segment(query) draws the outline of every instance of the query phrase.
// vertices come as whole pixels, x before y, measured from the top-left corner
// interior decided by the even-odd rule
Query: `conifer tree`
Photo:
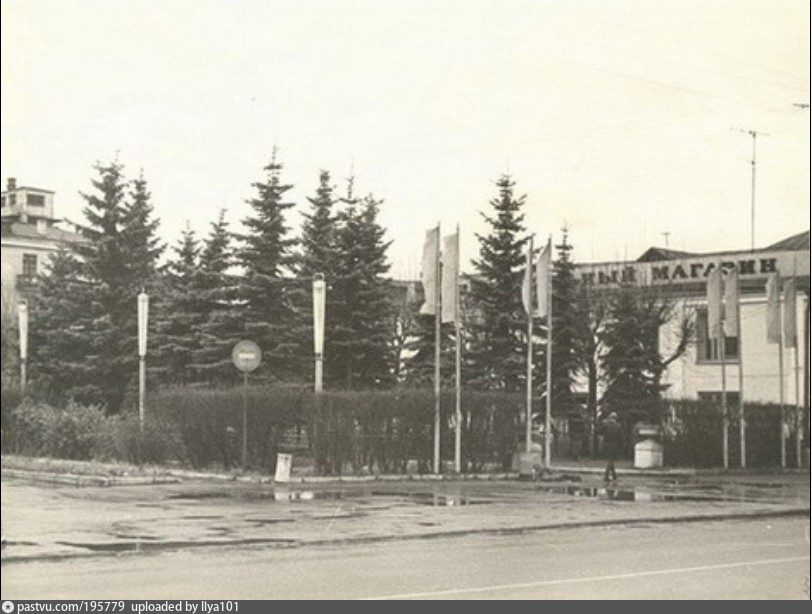
[[[198,270],[195,280],[195,288],[200,300],[201,314],[195,342],[196,346],[192,353],[192,368],[196,373],[196,379],[209,383],[233,383],[237,375],[231,359],[232,348],[245,334],[243,308],[238,299],[238,281],[230,270],[235,262],[228,225],[225,219],[225,210],[221,210],[216,222],[211,222],[211,228],[200,254]]]
[[[86,360],[93,351],[90,344],[94,339],[92,328],[98,320],[91,315],[90,305],[93,289],[83,278],[83,267],[70,248],[61,243],[53,254],[44,272],[39,279],[36,291],[29,304],[30,317],[29,334],[29,376],[36,389],[45,396],[55,401],[64,401],[73,398],[81,402],[103,402],[105,397],[95,369],[95,363]]]
[[[87,345],[86,365],[92,375],[88,390],[94,389],[99,396],[95,400],[106,404],[108,411],[117,412],[120,408],[130,381],[137,372],[137,357],[133,340],[136,336],[136,320],[133,316],[136,306],[134,298],[138,290],[133,287],[130,264],[131,253],[123,236],[127,211],[125,200],[126,183],[122,173],[123,167],[115,161],[106,165],[99,164],[95,167],[99,177],[91,181],[96,192],[82,195],[87,203],[84,211],[86,226],[83,231],[85,241],[74,244],[80,261],[82,276],[89,284],[85,291],[89,293],[85,315],[92,319],[83,330]]]
[[[191,368],[193,361],[193,354],[197,347],[196,331],[203,321],[206,303],[200,291],[200,276],[198,268],[200,249],[195,233],[187,224],[178,243],[173,249],[174,255],[164,268],[160,308],[157,315],[157,327],[156,344],[160,367],[159,378],[165,383],[182,384],[194,381],[194,373]]]
[[[335,314],[333,308],[333,289],[339,256],[336,244],[338,223],[338,216],[334,208],[338,200],[335,196],[329,172],[323,169],[319,175],[319,185],[314,196],[306,198],[310,204],[310,212],[304,212],[300,247],[293,260],[292,266],[296,275],[296,283],[291,285],[290,300],[296,312],[295,326],[292,332],[297,345],[295,365],[298,379],[302,381],[313,381],[312,357],[313,353],[313,333],[312,282],[318,274],[323,275],[327,285],[327,307],[325,317],[325,383],[329,384],[335,381],[335,372],[332,354],[333,337],[331,333]]]
[[[568,239],[568,229],[563,227],[561,241],[555,246],[558,258],[553,261],[553,336],[554,334],[552,373],[553,407],[557,412],[562,414],[575,409],[573,386],[578,372],[580,351],[579,345],[583,339],[585,322],[581,312],[578,297],[578,284],[574,274],[575,266],[571,256],[572,247]]]
[[[289,297],[292,239],[287,236],[289,230],[285,222],[285,212],[295,204],[285,199],[292,186],[281,181],[282,164],[277,161],[275,148],[271,160],[264,169],[267,173],[267,180],[253,183],[258,195],[248,201],[254,213],[242,221],[248,232],[240,236],[243,245],[238,252],[239,263],[245,271],[240,290],[241,299],[245,302],[245,334],[257,343],[263,351],[263,363],[258,372],[277,379],[287,378],[293,370],[291,360],[296,351],[296,342],[291,333],[294,314]]]
[[[353,197],[350,186],[347,198],[343,200],[345,207],[341,212],[336,244],[339,255],[332,285],[332,299],[330,303],[334,316],[331,329],[333,353],[332,368],[336,368],[339,383],[346,388],[378,387],[390,384],[393,378],[393,354],[391,344],[396,315],[386,274],[390,267],[386,255],[390,242],[385,241],[385,231],[377,220],[381,201],[370,195],[361,200]]]
[[[476,273],[471,279],[469,300],[473,302],[478,313],[476,320],[470,324],[471,342],[468,349],[469,381],[480,388],[511,391],[517,391],[523,378],[525,359],[526,318],[521,303],[521,290],[522,274],[526,261],[524,216],[521,212],[526,196],[515,197],[514,192],[515,183],[509,175],[504,175],[496,182],[500,194],[490,202],[492,213],[482,215],[491,227],[487,235],[476,235],[480,245],[479,257],[472,262]]]
[[[680,313],[674,300],[663,294],[624,284],[613,293],[609,303],[609,316],[601,334],[605,349],[600,360],[605,374],[606,388],[602,401],[605,408],[631,419],[659,420],[661,393],[667,388],[662,382],[662,374],[669,365],[683,355],[694,334],[694,320],[691,313],[684,312]],[[673,349],[668,356],[661,356],[659,339],[661,327],[670,323],[674,324],[673,329],[675,336]]]
[[[122,223],[122,239],[124,243],[123,247],[127,254],[132,286],[139,289],[143,288],[147,290],[156,277],[156,268],[158,260],[166,248],[156,235],[160,221],[153,217],[153,207],[146,180],[142,171],[138,179],[133,180],[129,196],[129,202],[125,205]]]

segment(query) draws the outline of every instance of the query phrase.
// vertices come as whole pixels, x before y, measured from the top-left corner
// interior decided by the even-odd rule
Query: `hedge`
[[[316,397],[308,387],[279,386],[242,389],[167,388],[148,397],[146,426],[141,429],[134,410],[107,417],[101,408],[70,403],[63,408],[27,401],[11,411],[4,397],[2,451],[81,460],[118,460],[134,463],[162,463],[173,461],[197,468],[231,468],[242,464],[243,402],[247,409],[248,466],[262,471],[273,472],[278,452],[295,452],[298,457],[310,457],[319,475],[364,471],[385,473],[428,472],[432,469],[434,397],[432,390],[414,389],[356,392],[327,392]],[[518,394],[463,392],[462,459],[465,473],[509,468],[514,452],[523,440],[524,397]],[[722,465],[722,423],[718,405],[696,401],[665,401],[661,404],[665,465],[703,467]],[[750,467],[780,465],[779,407],[768,405],[746,405],[748,461]],[[444,390],[441,397],[442,459],[453,460],[454,392]],[[733,410],[729,433],[731,467],[738,466],[739,450],[737,412]],[[791,466],[795,464],[794,438],[787,437],[787,460]]]

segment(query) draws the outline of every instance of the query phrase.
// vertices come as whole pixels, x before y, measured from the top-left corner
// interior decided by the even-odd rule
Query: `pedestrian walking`
[[[622,445],[622,428],[616,413],[611,412],[605,421],[603,427],[603,442],[604,452],[607,458],[607,463],[604,476],[604,481],[609,482],[613,482],[617,479],[615,467],[615,462],[621,453]]]

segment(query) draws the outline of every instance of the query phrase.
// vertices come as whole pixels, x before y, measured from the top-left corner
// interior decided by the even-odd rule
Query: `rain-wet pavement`
[[[3,565],[25,561],[218,548],[280,548],[482,534],[501,534],[585,525],[695,520],[708,517],[798,513],[809,508],[808,476],[778,476],[776,480],[738,476],[724,479],[624,479],[608,486],[596,479],[537,482],[417,482],[336,484],[283,486],[229,482],[189,481],[178,484],[79,488],[54,484],[45,485],[14,479],[2,481],[3,532],[7,541],[2,554]]]

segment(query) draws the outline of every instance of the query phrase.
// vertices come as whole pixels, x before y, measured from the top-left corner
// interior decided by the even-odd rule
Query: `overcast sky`
[[[394,275],[416,277],[424,230],[440,220],[447,230],[461,224],[464,262],[476,253],[474,233],[486,230],[477,211],[485,209],[499,174],[508,169],[527,198],[527,226],[543,237],[568,223],[579,261],[634,258],[650,245],[663,245],[668,230],[670,247],[697,252],[750,247],[750,138],[730,128],[756,129],[770,134],[758,141],[757,244],[764,245],[809,228],[809,112],[793,105],[809,102],[809,9],[806,0],[392,1],[170,1],[2,0],[2,178],[56,191],[57,215],[81,221],[81,190],[88,190],[92,163],[118,157],[132,177],[144,168],[165,240],[174,242],[187,219],[202,233],[222,206],[235,226],[249,212],[245,201],[276,143],[297,203],[313,192],[323,167],[342,185],[353,163],[359,190],[385,198],[381,220],[389,230]]]

